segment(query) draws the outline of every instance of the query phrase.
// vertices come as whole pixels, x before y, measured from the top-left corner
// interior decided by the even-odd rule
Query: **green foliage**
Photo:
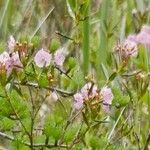
[[[60,46],[60,42],[59,39],[55,38],[54,37],[51,41],[49,48],[51,52],[55,52]]]
[[[48,77],[45,75],[43,75],[41,74],[38,80],[38,83],[40,87],[45,87],[49,85]]]
[[[9,131],[14,127],[15,121],[6,117],[1,117],[0,127],[2,129],[0,130]]]
[[[33,45],[33,47],[39,47],[40,39],[40,37],[38,36],[34,36],[31,41],[31,42]]]
[[[133,58],[124,56],[122,48],[119,52],[116,49],[118,41],[123,42],[131,34],[138,34],[144,24],[150,25],[149,0],[125,0],[127,1],[119,0],[66,0],[64,1],[60,0],[54,1],[50,0],[36,1],[26,0],[22,1],[8,0],[0,2],[0,29],[0,52],[8,52],[11,58],[11,62],[8,67],[4,58],[0,58],[0,147],[2,142],[9,139],[9,144],[4,144],[7,149],[22,150],[45,149],[106,149],[110,150],[141,149],[145,150],[149,148],[149,133],[150,125],[149,121],[150,115],[149,74],[150,68],[149,58],[150,56],[149,47],[142,44],[138,44],[138,56]],[[47,67],[39,68],[34,61],[34,57],[37,51],[42,48],[48,49],[52,56],[51,64]],[[67,54],[63,66],[55,66],[54,57],[54,52],[62,46]],[[22,66],[15,65],[10,75],[7,74],[8,68],[15,64],[12,58],[14,53],[18,53]],[[109,95],[108,91],[103,95],[100,90],[104,87],[108,87],[112,89],[113,97],[112,103],[109,103]],[[7,40],[11,34],[16,40],[14,51],[9,48]],[[81,93],[81,88],[87,83],[93,83],[91,87]],[[78,106],[82,105],[80,109],[75,108],[75,104]],[[79,94],[77,98],[73,95],[77,93]],[[92,98],[93,90],[96,94]],[[94,85],[98,87],[96,91]]]
[[[68,59],[68,64],[67,64],[69,69],[72,69],[77,65],[76,60],[75,58],[71,57]]]
[[[12,150],[16,150],[14,149],[21,150],[29,150],[31,149],[25,146],[24,145],[23,143],[22,145],[22,141],[18,139],[16,139],[12,144],[11,146]]]
[[[54,116],[51,115],[47,120],[45,125],[44,132],[45,133],[47,137],[51,137],[55,139],[56,140],[60,139],[62,132],[62,124],[59,123],[58,119],[55,119]]]
[[[130,98],[127,94],[123,94],[120,90],[119,88],[113,88],[113,92],[115,96],[113,101],[113,105],[120,108],[120,107],[124,107],[125,106],[130,102]]]
[[[70,126],[66,131],[64,137],[64,142],[68,144],[70,142],[74,139],[76,135],[79,128],[79,124],[75,124],[75,122],[72,126],[71,124]]]

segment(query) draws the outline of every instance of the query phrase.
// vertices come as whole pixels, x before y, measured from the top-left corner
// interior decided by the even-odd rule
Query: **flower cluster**
[[[137,34],[129,35],[127,38],[123,43],[119,44],[117,44],[117,46],[115,48],[116,51],[119,52],[119,56],[120,55],[122,60],[125,62],[127,62],[130,57],[136,57],[138,54],[138,50],[137,45],[139,44],[143,44],[146,48],[150,48],[150,26],[146,25],[144,25],[141,29],[141,31],[136,35]]]
[[[14,36],[10,36],[10,38],[8,42],[8,52],[6,52],[6,51],[0,54],[0,71],[6,72],[6,73],[8,77],[11,73],[13,69],[15,69],[19,70],[23,66],[20,60],[20,59],[19,55],[17,51],[13,51],[15,50],[16,42],[14,38],[12,37]]]
[[[97,96],[98,98],[98,90],[97,86],[90,82],[86,84],[81,88],[80,92],[76,93],[74,96],[74,107],[75,109],[79,109],[83,107],[83,105],[84,101],[85,101],[96,98]]]
[[[144,25],[143,27],[142,25],[141,31],[136,35],[129,35],[127,39],[131,40],[138,44],[143,44],[146,48],[150,48],[150,26],[146,25]]]
[[[109,112],[110,110],[110,106],[112,103],[112,101],[114,97],[111,89],[106,86],[107,87],[103,87],[100,92],[101,98],[102,96],[103,104],[103,108],[105,112]]]
[[[44,67],[46,67],[50,65],[52,61],[52,56],[53,58],[52,54],[51,54],[46,50],[43,49],[39,50],[36,54],[34,58],[34,61],[37,66],[41,68]],[[64,50],[65,49],[61,48],[57,50],[54,55],[54,63],[59,66],[62,66],[65,60],[65,55]]]
[[[113,94],[110,88],[106,87],[104,87],[99,91],[97,86],[94,84],[90,82],[86,84],[81,88],[81,90],[75,94],[74,95],[74,108],[78,110],[82,108],[83,108],[84,102],[96,99],[98,99],[100,103],[100,99],[101,101],[102,99],[103,109],[105,112],[109,112],[109,107],[112,103],[113,98]]]
[[[119,55],[124,62],[127,62],[130,57],[137,57],[138,53],[137,43],[130,37],[131,38],[127,38],[123,43],[119,44],[117,44],[116,48],[115,46],[115,51],[119,53]]]

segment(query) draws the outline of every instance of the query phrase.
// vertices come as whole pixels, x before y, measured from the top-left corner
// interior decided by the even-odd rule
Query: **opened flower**
[[[150,26],[144,25],[141,30],[139,34],[137,35],[137,39],[138,43],[142,44],[146,47],[150,47]]]
[[[17,52],[12,53],[10,57],[9,53],[5,52],[4,51],[1,55],[0,53],[0,59],[1,69],[5,70],[7,74],[8,77],[11,73],[13,69],[20,69],[22,66],[22,64],[20,60],[19,56]]]
[[[43,49],[42,49],[38,51],[35,56],[34,59],[35,64],[39,67],[40,67],[40,68],[49,66],[51,62],[52,56],[51,54]]]
[[[134,34],[132,34],[128,36],[126,40],[129,41],[136,43],[137,43],[137,36]]]
[[[97,94],[97,90],[98,90],[96,85],[92,85],[92,83],[90,82],[86,84],[82,87],[81,91],[82,95],[85,100],[90,98],[94,98]]]
[[[0,54],[0,70],[6,72],[7,72],[8,75],[10,71],[11,73],[12,67],[9,68],[8,66],[9,66],[10,57],[8,53],[6,52],[2,52],[4,53]]]
[[[10,53],[11,51],[11,54],[14,50],[16,45],[16,42],[13,36],[11,35],[9,38],[8,43],[8,47]]]
[[[59,49],[55,52],[54,57],[54,62],[57,64],[55,65],[62,66],[63,65],[65,58],[64,49],[62,48],[60,49]]]
[[[100,94],[102,97],[103,103],[103,107],[104,111],[108,112],[109,111],[109,107],[112,103],[113,98],[114,98],[111,88],[109,88],[106,86],[107,87],[103,87],[100,92]]]
[[[138,50],[136,42],[133,41],[128,39],[128,41],[127,39],[124,43],[124,45],[126,56],[131,57],[137,57],[138,53]]]
[[[83,97],[81,93],[76,93],[74,96],[74,108],[78,110],[82,108],[83,106]]]

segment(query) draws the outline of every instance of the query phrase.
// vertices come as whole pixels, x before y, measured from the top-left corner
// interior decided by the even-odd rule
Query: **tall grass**
[[[83,66],[84,74],[86,75],[88,73],[90,62],[89,63],[90,51],[90,23],[89,25],[90,19],[90,15],[89,17],[90,13],[89,15],[90,9],[90,5],[91,1],[89,1],[86,8],[84,13],[85,19],[83,22],[83,40],[82,44],[83,50]]]

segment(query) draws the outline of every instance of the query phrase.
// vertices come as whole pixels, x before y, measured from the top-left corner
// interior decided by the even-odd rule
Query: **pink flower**
[[[9,53],[5,52],[4,52],[0,54],[0,63],[5,64],[7,64],[5,63],[9,60],[7,59],[10,59]]]
[[[13,52],[10,58],[10,62],[13,68],[18,69],[18,70],[23,67],[23,66],[20,60],[18,52],[14,52],[14,54]]]
[[[74,96],[74,108],[78,110],[82,108],[83,106],[83,98],[81,93],[76,93]]]
[[[102,97],[103,102],[104,104],[108,104],[111,105],[112,103],[113,98],[114,98],[111,88],[109,88],[106,86],[107,87],[103,87],[100,92],[100,93]]]
[[[8,77],[11,73],[13,68],[13,62],[12,64],[11,59],[8,53],[6,52],[2,52],[4,53],[0,54],[0,59],[1,69],[5,69],[5,70],[7,74]]]
[[[126,40],[137,43],[137,36],[133,34],[131,35],[129,35]]]
[[[135,57],[137,57],[138,53],[138,50],[137,45],[134,41],[128,40],[127,39],[124,43],[124,45],[126,56]]]
[[[62,66],[63,65],[65,58],[64,49],[62,48],[60,49],[59,49],[55,52],[54,57],[54,62],[57,64],[55,65]]]
[[[112,101],[114,97],[111,89],[106,86],[107,87],[103,87],[100,92],[100,94],[102,97],[103,102],[103,106],[102,107],[105,112],[109,112],[110,110],[110,106],[108,106],[112,104]]]
[[[8,48],[11,53],[13,52],[16,44],[16,42],[13,36],[12,35],[9,37],[8,44]]]
[[[85,100],[86,98],[86,100],[90,98],[94,98],[97,94],[97,90],[98,90],[96,85],[93,85],[93,87],[92,87],[92,83],[90,82],[86,84],[82,87],[81,92],[82,95]],[[91,91],[90,92],[90,90],[91,90]]]
[[[18,69],[22,67],[22,64],[19,57],[18,53],[15,52],[13,53],[12,54],[10,57],[9,53],[5,52],[4,51],[1,55],[0,53],[0,61],[1,67],[2,65],[5,69],[7,73],[7,75],[8,77],[11,73],[13,69]]]
[[[34,59],[36,65],[41,68],[45,66],[46,67],[50,65],[52,57],[52,55],[43,49],[42,49],[38,51],[35,56]]]
[[[103,103],[102,108],[106,113],[109,113],[110,111],[110,106],[105,104],[104,105]]]
[[[22,67],[22,64],[20,60],[18,52],[14,52],[16,53],[13,53],[11,57],[13,61],[13,65],[16,67]]]
[[[141,30],[139,34],[137,36],[137,41],[142,44],[146,47],[150,47],[150,26],[144,25]]]
[[[141,32],[146,32],[144,33],[150,34],[150,26],[147,25],[143,25],[142,30],[141,28]]]

